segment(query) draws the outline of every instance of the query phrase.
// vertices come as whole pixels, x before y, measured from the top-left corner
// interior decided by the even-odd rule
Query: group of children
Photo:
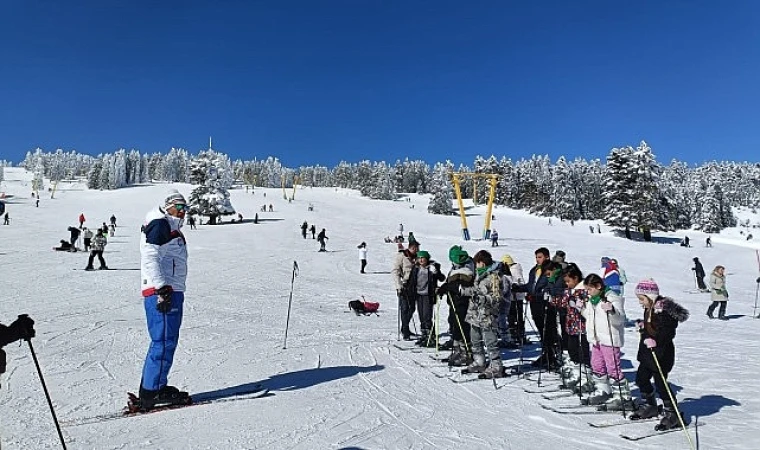
[[[412,340],[409,323],[416,308],[421,322],[421,336],[415,344],[422,346],[436,346],[438,340],[432,336],[432,310],[437,300],[449,304],[449,328],[452,352],[448,359],[450,365],[465,366],[463,373],[476,373],[483,378],[498,378],[506,376],[500,349],[506,343],[515,343],[515,334],[523,345],[524,326],[520,327],[519,319],[526,299],[541,340],[542,354],[533,364],[560,373],[564,387],[584,396],[583,403],[596,406],[601,410],[631,412],[633,420],[657,417],[660,411],[655,398],[655,385],[663,404],[663,416],[656,429],[665,430],[684,425],[675,398],[666,381],[675,361],[674,338],[678,324],[686,320],[690,313],[672,299],[661,295],[657,283],[649,278],[636,284],[635,295],[643,311],[643,319],[635,322],[639,332],[638,367],[635,380],[642,402],[633,402],[629,385],[620,366],[626,319],[623,293],[624,277],[614,259],[602,258],[602,276],[594,273],[585,276],[575,263],[564,263],[563,251],[550,260],[547,248],[536,249],[536,266],[531,269],[527,281],[523,279],[522,268],[507,254],[498,262],[487,250],[480,250],[472,258],[459,246],[453,246],[448,253],[452,267],[447,276],[441,273],[440,266],[415,241],[397,255],[392,272],[399,300],[399,330],[405,340]]]

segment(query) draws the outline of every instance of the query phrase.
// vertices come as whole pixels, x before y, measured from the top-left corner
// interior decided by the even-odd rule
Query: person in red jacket
[[[85,221],[85,217],[83,213],[80,213],[79,217],[80,229],[83,228],[83,225]]]

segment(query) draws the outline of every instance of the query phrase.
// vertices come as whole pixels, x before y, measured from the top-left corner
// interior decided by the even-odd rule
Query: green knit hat
[[[449,253],[449,259],[452,263],[457,264],[462,264],[466,262],[469,258],[469,256],[465,250],[463,250],[461,246],[455,245],[450,248]]]
[[[425,258],[429,260],[430,258],[430,253],[424,250],[419,250],[416,255],[417,255],[417,258]]]

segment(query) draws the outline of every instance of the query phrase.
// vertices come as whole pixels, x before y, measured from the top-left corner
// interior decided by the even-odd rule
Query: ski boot
[[[471,374],[482,373],[486,370],[485,363],[485,355],[482,353],[473,353],[473,359],[472,363],[467,366],[466,368],[462,370],[462,374]]]
[[[682,413],[675,408],[668,406],[664,408],[664,415],[659,424],[655,426],[655,431],[664,431],[679,427],[681,423]]]
[[[656,402],[655,393],[654,392],[647,394],[642,394],[642,400],[645,402],[636,408],[631,416],[631,420],[638,420],[647,419],[655,417],[659,414],[659,410],[658,406]]]
[[[629,384],[627,380],[624,378],[620,380],[612,380],[610,384],[612,398],[605,402],[605,404],[600,406],[598,410],[609,411],[632,411],[635,409],[635,405],[631,397]]]
[[[593,379],[592,371],[590,367],[584,365],[581,367],[580,374],[580,378],[578,383],[572,388],[574,394],[585,393],[592,393],[596,391],[595,385]]]
[[[595,391],[587,398],[582,400],[582,404],[596,406],[601,405],[612,397],[611,388],[607,376],[601,376],[594,374],[593,379],[595,387]]]
[[[576,364],[576,366],[566,366],[562,368],[562,388],[565,389],[574,390],[580,381],[581,377],[581,373],[579,368]]]
[[[491,360],[488,368],[482,372],[481,376],[487,379],[498,378],[502,378],[506,376],[504,368],[502,362],[500,358],[496,358]]]
[[[148,411],[157,407],[180,405],[186,405],[192,402],[191,398],[187,392],[181,391],[175,387],[166,385],[158,391],[148,390],[141,387],[140,392],[138,409],[142,411]]]

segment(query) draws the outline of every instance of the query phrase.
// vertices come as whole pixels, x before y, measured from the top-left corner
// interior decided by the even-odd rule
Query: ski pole
[[[401,302],[402,300],[400,296],[401,295],[397,295],[398,299],[398,311],[397,330],[398,334],[397,335],[397,341],[401,341],[401,310],[402,306]]]
[[[288,308],[285,333],[283,349],[287,349],[287,340],[289,325],[289,321],[291,310],[292,301],[293,295],[293,290],[295,277],[297,276],[299,268],[297,263],[298,262],[294,261],[293,266],[292,278],[291,282],[291,286],[289,298]]]
[[[683,420],[681,412],[678,409],[677,404],[670,388],[667,380],[662,370],[658,359],[654,350],[654,348],[650,348],[652,355],[657,367],[660,376],[661,376],[672,405],[676,408],[676,413],[679,419],[679,422],[683,430],[686,435],[692,450],[696,450],[690,434],[687,429]]]
[[[622,395],[622,381],[625,380],[625,377],[620,366],[620,362],[617,357],[615,353],[614,341],[612,331],[610,319],[610,312],[606,310],[606,315],[608,327],[608,331],[610,335],[612,352],[613,356],[613,360],[616,366],[620,371],[621,375],[621,379],[617,381],[621,407],[622,413],[625,420],[627,417],[625,405],[625,402]]]
[[[466,353],[469,354],[470,352],[469,345],[467,341],[467,338],[464,333],[462,325],[460,321],[450,293],[447,293],[449,303],[450,303],[451,307],[454,311],[454,315],[462,337],[465,347]]]
[[[53,404],[42,373],[37,357],[30,339],[26,339],[36,367],[48,404],[62,447],[65,450],[67,449],[62,433],[54,408]]]
[[[548,306],[544,305],[543,314],[543,322],[541,340],[542,355],[539,358],[539,363],[541,358],[545,358],[547,362],[548,367],[548,356],[546,353],[546,337],[547,307]],[[541,379],[543,370],[543,366],[539,364],[539,370],[537,386],[541,387]]]
[[[560,366],[560,376],[563,388],[566,385],[566,379],[565,372],[562,366]],[[561,329],[561,321],[559,312],[555,306],[556,313],[555,315],[556,319],[555,324],[555,328],[560,327]],[[561,360],[564,364],[564,351],[562,345],[561,338],[559,339],[560,347],[559,345],[560,356],[559,360]]]

